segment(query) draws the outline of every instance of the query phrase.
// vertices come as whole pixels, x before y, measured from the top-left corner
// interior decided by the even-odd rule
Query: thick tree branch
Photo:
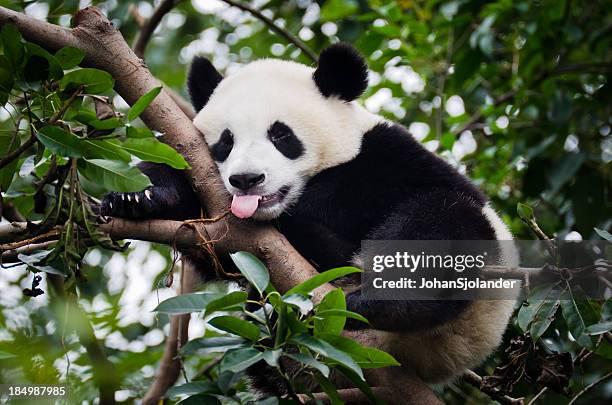
[[[272,30],[300,49],[302,52],[314,62],[317,62],[318,58],[315,52],[311,49],[298,37],[278,25],[271,19],[267,17],[260,11],[250,6],[239,1],[231,0],[221,0],[224,2],[232,6],[240,9],[249,13],[261,21]]]
[[[132,48],[138,57],[143,58],[145,51],[147,45],[155,30],[162,20],[165,15],[171,11],[173,7],[177,5],[182,0],[162,0],[149,19],[146,20],[142,23],[141,28],[135,40]]]

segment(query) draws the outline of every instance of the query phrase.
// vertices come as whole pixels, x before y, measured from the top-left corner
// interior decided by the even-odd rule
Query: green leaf
[[[363,316],[355,312],[345,310],[335,309],[329,309],[331,310],[318,311],[316,315],[318,317],[324,318],[329,317],[339,317],[355,319],[364,323],[369,324],[369,321]]]
[[[9,94],[13,88],[15,81],[15,76],[14,72],[9,69],[7,60],[4,56],[0,55],[0,105],[5,105],[9,98]]]
[[[608,231],[596,228],[594,228],[595,232],[602,238],[605,240],[610,241],[612,242],[612,233],[611,235]]]
[[[350,355],[342,351],[337,349],[326,341],[304,334],[292,337],[290,341],[296,344],[304,346],[313,351],[331,360],[343,365],[358,375],[364,381],[364,377],[361,368],[358,366]]]
[[[336,388],[332,382],[326,377],[319,375],[315,375],[315,380],[327,395],[332,405],[344,405],[344,403],[340,397],[338,392]]]
[[[18,254],[17,258],[22,262],[35,269],[42,272],[64,276],[66,275],[63,271],[49,265],[40,262],[51,252],[49,251],[40,251],[30,255]]]
[[[321,338],[343,352],[349,354],[357,363],[362,368],[378,368],[392,366],[399,366],[400,364],[394,357],[387,353],[376,348],[363,346],[354,340],[342,336],[327,334],[322,334]]]
[[[286,296],[293,294],[307,294],[313,290],[324,284],[344,276],[362,271],[354,267],[340,267],[323,272],[300,284],[290,289],[285,295]]]
[[[149,105],[157,96],[161,92],[162,88],[161,86],[154,88],[149,91],[138,99],[134,104],[129,110],[127,116],[128,121],[132,121],[138,117]]]
[[[329,0],[324,3],[321,9],[321,20],[326,21],[332,21],[342,19],[346,17],[352,16],[356,14],[359,8],[359,3],[355,0]]]
[[[175,404],[178,405],[221,405],[220,400],[213,396],[209,395],[201,394],[191,396]]]
[[[7,352],[1,351],[0,352],[0,360],[4,360],[14,358],[18,357],[17,356],[13,354]]]
[[[111,160],[120,160],[127,163],[131,161],[131,155],[119,146],[118,141],[114,140],[88,140],[81,140],[85,145],[85,149],[84,156],[87,158],[99,158]]]
[[[91,181],[100,184],[108,190],[120,192],[132,192],[141,191],[147,187],[152,186],[149,178],[143,174],[135,167],[129,166],[125,162],[97,159],[83,159],[79,161],[79,173]]]
[[[64,157],[74,157],[74,158],[83,156],[84,145],[78,137],[56,126],[46,126],[41,128],[36,135],[40,142],[52,152]]]
[[[137,127],[129,125],[127,126],[126,127],[126,136],[129,138],[137,138],[135,139],[154,137],[154,136],[153,132],[149,129],[145,127]]]
[[[207,304],[205,308],[206,314],[209,314],[221,310],[232,307],[245,302],[248,296],[247,292],[241,291],[234,291],[215,300]]]
[[[612,321],[608,322],[606,322],[594,324],[589,326],[585,329],[585,333],[589,335],[599,335],[608,332],[612,330]]]
[[[6,23],[0,32],[4,48],[4,54],[10,63],[15,75],[19,74],[23,61],[25,52],[21,34],[17,28],[13,23]]]
[[[518,325],[522,330],[526,332],[532,329],[539,332],[540,337],[546,330],[542,328],[550,326],[550,320],[551,310],[557,310],[560,293],[556,285],[549,285],[539,286],[533,289],[526,301],[521,307],[517,316]],[[535,328],[531,328],[534,322],[538,324]],[[555,303],[557,305],[550,306]]]
[[[218,293],[191,293],[169,298],[160,303],[153,311],[169,314],[182,314],[203,311],[209,303],[223,295]]]
[[[367,383],[355,373],[351,370],[345,367],[340,366],[339,369],[348,379],[366,395],[373,404],[380,405],[384,405],[384,402],[375,397],[371,389]]]
[[[562,313],[570,332],[575,339],[577,343],[583,347],[593,350],[595,346],[593,339],[585,333],[588,326],[597,322],[597,317],[585,296],[577,291],[572,291],[572,289],[568,288],[561,302]]]
[[[260,335],[260,331],[258,327],[252,323],[232,316],[219,316],[208,321],[209,324],[218,329],[240,336],[253,341],[257,341]]]
[[[313,308],[313,304],[311,300],[302,295],[298,294],[290,294],[292,295],[282,297],[282,301],[290,305],[297,307],[302,315],[307,315]]]
[[[79,65],[82,61],[85,55],[85,53],[79,49],[70,46],[66,46],[57,51],[54,56],[57,60],[63,69],[71,69]]]
[[[234,263],[247,280],[251,284],[258,290],[261,296],[268,286],[270,281],[268,271],[264,264],[255,256],[248,252],[237,252],[230,255],[230,256]]]
[[[145,161],[160,163],[166,164],[176,169],[188,169],[189,166],[182,156],[171,147],[161,142],[154,137],[149,137],[145,138],[127,138],[120,146],[131,154]]]
[[[171,387],[166,393],[166,397],[171,398],[176,397],[182,395],[191,395],[204,393],[221,394],[216,384],[212,382],[208,381],[196,381],[188,383],[175,387]]]
[[[303,364],[315,369],[319,371],[324,377],[329,377],[330,370],[328,366],[320,362],[313,357],[302,353],[297,353],[293,354],[287,353],[283,355]]]
[[[100,94],[113,88],[114,84],[114,80],[110,74],[102,70],[91,68],[83,68],[67,73],[61,80],[60,85],[63,90],[69,90],[77,87],[81,85],[85,86],[85,92],[92,94]]]
[[[55,57],[46,50],[38,45],[30,42],[25,44],[28,57],[24,70],[25,79],[30,82],[34,82],[48,80],[55,80],[61,78],[63,74],[63,70]]]
[[[334,316],[330,314],[327,316],[320,316],[320,313],[330,310],[346,310],[346,304],[344,292],[339,287],[327,293],[325,296],[317,306],[316,315],[314,323],[314,335],[317,336],[323,333],[327,333],[339,335],[344,328],[346,321],[346,316]]]
[[[181,353],[185,354],[185,355],[198,353],[200,352],[204,353],[215,352],[225,352],[231,349],[244,347],[247,342],[244,338],[229,336],[219,336],[221,337],[201,338],[193,339],[185,344],[181,349]]]
[[[220,369],[230,371],[236,373],[244,370],[253,364],[263,359],[263,353],[253,348],[244,348],[240,349],[233,349],[228,351],[224,356],[220,364]]]
[[[525,221],[533,220],[534,219],[533,210],[529,205],[521,203],[517,203],[517,213],[522,220]]]
[[[272,367],[278,367],[278,363],[279,359],[280,358],[282,353],[282,349],[278,349],[274,350],[267,350],[263,352],[263,358],[266,363]]]
[[[441,140],[441,145],[448,150],[452,150],[454,144],[456,140],[456,136],[451,133],[446,133],[442,135]]]
[[[8,132],[0,132],[0,156],[7,156],[7,155],[20,147],[20,137],[13,131]],[[18,167],[19,159],[17,159],[0,169],[0,191],[6,191],[11,184],[14,174]]]
[[[560,158],[550,172],[551,193],[556,193],[564,184],[574,177],[586,159],[586,155],[583,153],[572,153],[564,155],[561,159]]]

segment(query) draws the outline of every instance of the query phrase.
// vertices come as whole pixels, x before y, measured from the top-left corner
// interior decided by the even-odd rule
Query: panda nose
[[[263,182],[265,178],[265,174],[246,173],[242,173],[244,174],[230,175],[229,180],[230,184],[240,190],[245,191]]]

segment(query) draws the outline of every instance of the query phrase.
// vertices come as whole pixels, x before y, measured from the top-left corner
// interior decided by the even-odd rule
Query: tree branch
[[[612,371],[611,371],[601,377],[585,387],[577,394],[572,399],[568,404],[568,405],[572,405],[573,404],[583,395],[595,387],[599,384],[612,377]]]
[[[513,398],[506,395],[501,394],[495,390],[485,389],[484,390],[481,384],[483,378],[476,373],[470,370],[468,370],[464,373],[463,378],[464,380],[473,386],[477,388],[482,392],[487,395],[492,399],[497,401],[503,405],[520,405],[524,404],[524,398]]]
[[[155,30],[165,15],[171,11],[173,7],[177,5],[182,0],[162,0],[149,19],[143,22],[142,23],[141,28],[134,42],[132,47],[136,55],[140,58],[144,58],[146,47]]]
[[[298,37],[294,35],[287,30],[279,26],[271,19],[267,17],[258,10],[248,5],[238,1],[232,0],[221,0],[224,2],[232,6],[240,9],[249,13],[261,21],[272,30],[300,49],[302,52],[314,62],[317,62],[318,58],[315,52],[311,49]]]
[[[155,405],[160,403],[160,400],[168,389],[174,385],[181,371],[181,361],[178,355],[180,348],[187,342],[190,314],[184,315],[175,315],[170,318],[170,330],[168,338],[166,341],[164,352],[157,375],[142,401],[142,405]],[[181,268],[181,281],[179,294],[186,294],[195,291],[199,281],[197,270],[185,260]]]

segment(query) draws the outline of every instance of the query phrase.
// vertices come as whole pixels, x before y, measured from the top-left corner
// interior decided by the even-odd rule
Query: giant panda
[[[240,219],[272,222],[302,255],[322,271],[359,262],[361,240],[511,240],[512,236],[483,194],[465,177],[414,139],[404,127],[369,112],[356,101],[368,85],[368,69],[362,56],[350,45],[338,43],[322,51],[316,68],[289,61],[266,59],[252,62],[224,79],[206,58],[195,57],[188,76],[188,89],[197,114],[193,122],[205,138],[227,191],[233,196],[231,211]],[[481,363],[499,344],[513,310],[513,301],[367,301],[361,299],[360,290],[353,288],[347,295],[347,309],[364,315],[372,323],[367,331],[361,322],[347,321],[347,332],[394,355],[405,371],[415,373],[426,382],[446,381]],[[151,179],[154,186],[140,193],[111,193],[102,200],[102,215],[118,217],[187,219],[200,216],[199,203],[183,174],[166,166],[147,163],[140,167]]]

